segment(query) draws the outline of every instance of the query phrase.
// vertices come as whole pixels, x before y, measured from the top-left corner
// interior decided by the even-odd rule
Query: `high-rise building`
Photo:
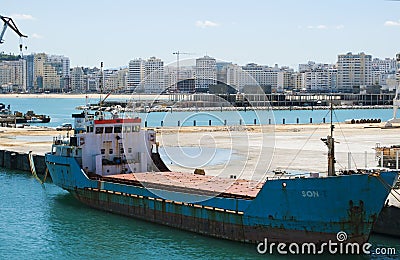
[[[4,90],[5,88],[8,92],[15,91],[21,91],[25,92],[27,84],[26,79],[26,60],[22,59],[17,60],[0,61],[0,85]]]
[[[47,58],[47,63],[51,65],[55,70],[57,74],[58,79],[50,79],[53,81],[59,81],[60,85],[59,85],[58,89],[62,91],[69,91],[71,86],[70,85],[70,62],[69,58],[61,55],[48,55]]]
[[[103,91],[108,92],[117,90],[118,76],[118,70],[114,69],[103,70],[104,80],[104,82]]]
[[[143,79],[144,79],[145,72],[144,65],[144,60],[140,59],[134,59],[129,62],[128,72],[127,85],[127,90],[130,91],[134,91],[136,87],[138,87]]]
[[[372,59],[372,55],[367,55],[364,53],[354,54],[350,53],[338,55],[337,68],[337,83],[339,91],[348,92],[352,92],[354,87],[368,86],[372,84],[372,76],[371,72],[372,68],[371,63]]]
[[[34,79],[33,77],[34,85],[34,89],[38,91],[44,90],[43,89],[43,81],[44,67],[44,63],[45,63],[47,59],[47,55],[44,53],[37,53],[39,54],[34,54]]]
[[[62,92],[70,90],[70,63],[69,58],[59,55],[47,55],[44,53],[34,54],[33,61],[33,83],[35,91],[51,91]]]
[[[56,64],[57,67],[60,67],[59,72],[60,75],[64,78],[64,77],[68,77],[70,74],[70,62],[69,58],[61,55],[51,55],[47,56],[47,62],[54,64]]]
[[[290,90],[294,88],[294,71],[288,68],[282,68],[277,74],[277,81],[276,88],[276,92],[283,92],[286,90],[290,89]]]
[[[195,78],[195,88],[196,92],[207,92],[209,88],[208,89],[209,85],[215,85],[217,82],[217,77],[216,60],[213,58],[208,56],[204,56],[204,57],[196,59]]]
[[[27,90],[29,91],[33,90],[34,86],[34,55],[33,54],[29,55],[23,56],[26,61],[27,66],[26,70],[27,84]]]
[[[372,69],[372,84],[377,84],[386,87],[388,79],[394,78],[396,73],[397,63],[395,59],[387,58],[383,59],[374,58],[371,63]]]
[[[164,67],[164,63],[162,60],[155,57],[152,57],[145,61],[144,68],[144,73],[145,71],[142,87],[146,93],[161,93],[165,91],[165,82]]]
[[[82,93],[86,91],[84,81],[84,73],[81,67],[73,67],[70,73],[71,81],[71,87],[72,91],[80,92]]]
[[[43,66],[43,73],[42,77],[43,81],[43,85],[42,87],[44,91],[60,92],[61,90],[61,77],[58,72],[56,67],[54,67],[52,63],[45,62]]]
[[[117,75],[116,90],[119,92],[123,91],[123,92],[127,90],[128,76],[128,68],[123,68],[125,69],[120,69],[117,71]]]
[[[329,71],[321,69],[313,69],[311,70],[305,71],[303,72],[304,76],[304,83],[303,88],[304,88],[308,91],[314,92],[321,91],[328,91],[330,88],[330,76]]]

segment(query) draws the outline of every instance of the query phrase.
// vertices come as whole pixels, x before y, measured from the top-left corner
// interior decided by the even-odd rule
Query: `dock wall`
[[[386,205],[381,212],[378,218],[373,227],[373,232],[381,234],[393,236],[398,237],[400,237],[400,208],[393,206],[386,207]]]
[[[19,170],[24,171],[29,171],[30,173],[30,167],[28,155],[27,153],[21,153],[12,151],[4,150],[0,150],[0,167],[3,167],[7,169]],[[43,155],[39,155],[33,154],[33,157],[36,170],[37,174],[45,174],[46,167],[45,160],[45,156]]]

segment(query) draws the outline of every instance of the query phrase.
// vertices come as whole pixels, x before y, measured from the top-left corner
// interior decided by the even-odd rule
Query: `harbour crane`
[[[180,55],[194,55],[194,53],[190,53],[177,51],[175,52],[172,53],[172,54],[177,56],[177,74],[176,87],[175,87],[177,91],[178,87],[178,83],[180,79],[180,66],[179,68]]]
[[[3,24],[3,29],[0,35],[0,44],[4,42],[3,39],[6,30],[9,26],[20,38],[24,37],[27,38],[27,36],[21,33],[12,19],[13,18],[2,16],[0,14],[0,19],[3,21],[4,25]]]

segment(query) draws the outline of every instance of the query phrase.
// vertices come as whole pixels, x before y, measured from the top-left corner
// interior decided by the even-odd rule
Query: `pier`
[[[17,170],[24,171],[31,171],[30,168],[28,153],[21,153],[13,151],[4,150],[0,150],[0,167],[3,167],[7,169]],[[37,173],[40,174],[45,174],[46,168],[45,159],[44,155],[41,155],[33,154],[33,158]]]

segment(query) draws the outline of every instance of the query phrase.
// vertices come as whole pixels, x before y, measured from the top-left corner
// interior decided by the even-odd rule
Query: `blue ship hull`
[[[103,210],[137,218],[211,236],[243,242],[256,243],[262,241],[266,238],[272,242],[308,242],[321,243],[329,240],[336,241],[336,236],[339,231],[347,232],[349,242],[363,243],[368,240],[372,227],[378,216],[388,195],[389,191],[397,176],[397,171],[383,172],[379,175],[358,174],[323,178],[309,178],[279,179],[267,181],[254,199],[235,197],[229,198],[217,196],[197,203],[184,203],[186,196],[195,196],[181,191],[147,189],[141,186],[90,179],[81,168],[75,158],[55,155],[48,153],[46,157],[46,163],[54,183],[73,194],[77,199],[89,206]],[[177,199],[167,200],[156,194],[163,194]]]

